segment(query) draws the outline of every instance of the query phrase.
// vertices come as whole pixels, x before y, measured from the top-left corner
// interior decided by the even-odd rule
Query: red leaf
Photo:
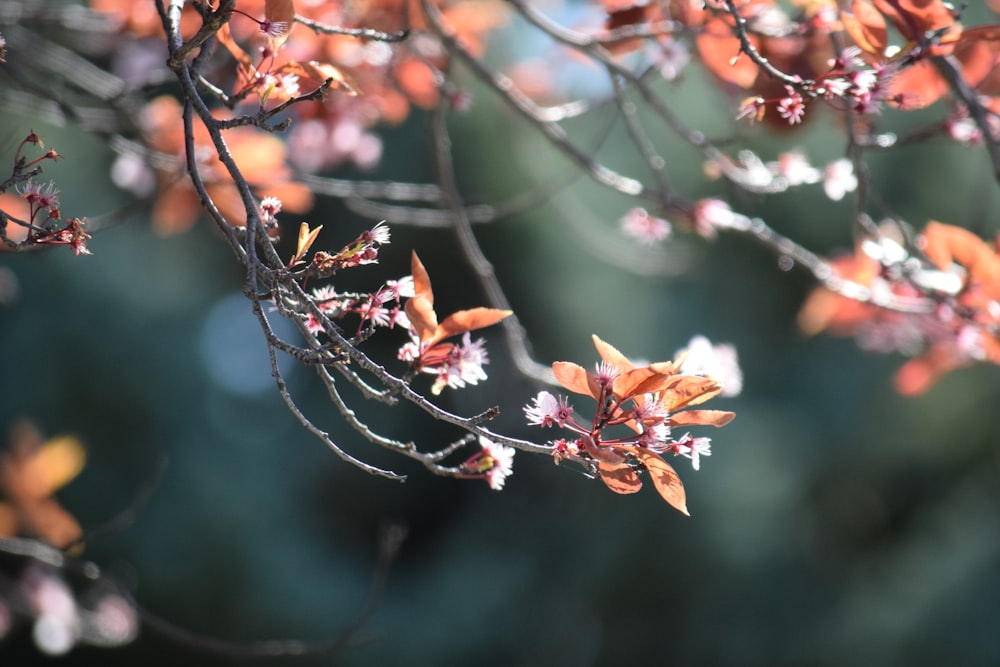
[[[841,11],[841,20],[845,29],[857,46],[867,53],[879,57],[883,55],[887,44],[887,28],[884,16],[866,0],[854,0],[850,11]]]
[[[940,45],[932,47],[929,51],[934,55],[948,55],[952,49],[952,45],[962,35],[962,25],[957,22],[954,12],[941,0],[874,0],[875,5],[893,24],[899,32],[907,41],[919,43],[927,33],[943,31],[944,34],[940,37]]]
[[[609,489],[618,494],[632,494],[637,492],[642,488],[642,483],[637,473],[628,465],[623,463],[617,464],[606,463],[602,461],[598,465],[598,471],[601,479]]]
[[[674,468],[655,453],[647,449],[639,447],[632,450],[635,455],[642,463],[650,474],[652,482],[660,495],[673,507],[682,513],[689,516],[686,504],[686,496],[683,485]]]
[[[908,110],[921,109],[931,105],[945,95],[949,89],[947,82],[941,77],[930,61],[926,60],[921,60],[902,70],[892,79],[890,91],[891,96],[901,95],[901,107]]]

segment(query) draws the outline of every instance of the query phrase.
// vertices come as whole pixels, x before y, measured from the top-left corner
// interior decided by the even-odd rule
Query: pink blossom
[[[566,397],[557,397],[547,391],[541,391],[533,400],[533,405],[527,405],[523,408],[529,424],[545,427],[551,427],[554,423],[562,427],[570,417],[573,411],[572,407],[568,405]]]
[[[789,186],[817,183],[821,178],[819,170],[812,166],[802,151],[794,150],[779,154],[777,161],[767,165],[774,174],[784,177]]]
[[[858,180],[854,173],[853,163],[848,158],[842,158],[829,164],[824,170],[823,185],[826,194],[832,201],[839,201],[848,193],[854,191],[858,185]]]
[[[437,374],[437,378],[431,388],[431,393],[438,396],[445,387],[462,388],[468,385],[476,385],[480,381],[488,378],[483,368],[489,361],[485,346],[485,340],[481,338],[473,343],[469,332],[465,332],[461,342],[452,346],[442,365],[421,369],[425,372]]]
[[[32,180],[28,180],[20,189],[21,197],[31,204],[34,210],[43,209],[48,209],[50,210],[59,208],[59,190],[53,181],[49,181],[47,184],[43,185]]]
[[[735,347],[730,344],[722,344],[714,345],[704,336],[699,335],[693,337],[686,348],[686,354],[680,372],[684,374],[707,376],[717,381],[722,387],[722,396],[736,396],[741,392],[743,383],[743,375],[739,366],[737,353]],[[683,351],[678,351],[678,356]]]
[[[101,643],[108,645],[122,645],[130,642],[138,635],[139,625],[136,611],[122,595],[112,594],[102,596],[88,615],[88,619],[100,636]]]
[[[393,292],[394,298],[398,301],[402,298],[411,298],[415,296],[414,283],[412,275],[407,275],[398,280],[390,280],[386,282],[386,287]]]
[[[692,468],[696,471],[700,469],[700,456],[711,456],[711,439],[706,437],[693,437],[688,433],[675,443],[676,453],[690,459],[692,463]]]
[[[265,225],[274,224],[276,221],[276,217],[282,208],[282,201],[276,197],[270,196],[261,200],[259,208],[261,218]]]
[[[669,237],[671,233],[671,226],[668,221],[650,214],[644,208],[631,208],[620,220],[620,226],[624,233],[638,240],[644,245],[653,245]]]
[[[715,239],[718,230],[736,227],[737,216],[725,201],[714,198],[706,198],[695,203],[693,214],[693,221],[696,232],[705,239]]]
[[[788,120],[789,124],[793,125],[801,122],[804,115],[805,109],[804,99],[796,90],[789,86],[785,86],[787,96],[779,101],[778,106],[778,111],[780,116]]]
[[[507,477],[511,476],[513,461],[516,450],[512,448],[494,442],[480,435],[479,442],[487,458],[492,461],[492,465],[486,472],[486,479],[491,489],[500,491],[503,487]]]

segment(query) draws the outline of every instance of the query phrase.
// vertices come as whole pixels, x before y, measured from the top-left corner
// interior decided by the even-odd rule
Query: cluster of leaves
[[[869,239],[859,244],[856,253],[833,263],[839,275],[869,289],[881,297],[882,307],[845,298],[822,288],[810,296],[799,315],[800,326],[810,334],[827,328],[837,333],[856,336],[863,347],[880,351],[897,351],[913,357],[896,374],[895,383],[899,393],[911,395],[925,392],[943,375],[957,368],[982,361],[1000,365],[1000,245],[987,243],[967,230],[933,221],[911,243],[888,227],[878,239]]]
[[[801,124],[812,101],[819,101],[863,115],[879,113],[886,104],[901,109],[921,109],[944,97],[951,89],[932,59],[954,55],[965,82],[985,98],[980,102],[994,112],[1000,81],[994,73],[1000,52],[1000,26],[962,27],[957,9],[941,0],[855,0],[847,4],[824,0],[792,0],[799,13],[787,16],[774,0],[709,0],[703,3],[675,2],[622,8],[610,0],[604,4],[609,11],[608,28],[670,19],[678,24],[681,32],[690,32],[700,61],[721,81],[752,94],[744,100],[740,115],[781,125]],[[890,42],[889,24],[896,29],[900,42]],[[852,44],[850,48],[837,48],[837,44]]]
[[[181,98],[161,95],[145,101],[116,173],[122,183],[151,188],[152,220],[165,234],[183,231],[199,216],[203,202],[247,267],[247,286],[270,346],[317,368],[342,412],[365,436],[422,461],[434,472],[462,477],[484,466],[482,454],[448,467],[441,460],[476,438],[505,447],[476,420],[449,416],[410,387],[419,374],[432,374],[431,395],[484,381],[485,342],[470,333],[510,318],[502,297],[489,307],[462,310],[439,320],[428,273],[414,252],[410,274],[369,292],[345,292],[334,283],[338,271],[374,263],[390,232],[380,222],[337,251],[313,250],[322,228],[301,224],[297,248],[288,261],[279,260],[272,242],[280,230],[279,214],[308,212],[321,181],[308,175],[348,161],[360,167],[374,166],[381,154],[375,127],[405,120],[413,108],[442,111],[462,105],[449,71],[460,60],[597,181],[658,205],[657,211],[635,206],[621,221],[624,231],[646,244],[670,238],[674,218],[707,239],[724,230],[750,234],[812,271],[824,288],[804,309],[803,324],[811,332],[828,326],[894,342],[877,346],[920,355],[913,363],[931,378],[974,359],[996,362],[994,275],[968,266],[971,249],[937,251],[938,224],[911,243],[896,244],[872,227],[853,264],[829,264],[716,198],[686,201],[671,192],[646,131],[633,116],[629,133],[648,159],[656,187],[618,176],[581,153],[550,120],[573,113],[547,111],[482,62],[486,37],[513,11],[565,47],[606,68],[617,88],[614,99],[626,113],[624,86],[633,86],[676,131],[704,153],[707,172],[751,192],[768,193],[819,182],[834,201],[859,190],[858,155],[876,136],[874,115],[888,108],[905,111],[926,106],[952,93],[952,127],[970,118],[988,146],[996,143],[997,28],[963,26],[956,11],[939,0],[795,0],[791,14],[772,0],[640,3],[605,0],[605,22],[584,40],[523,3],[383,1],[348,7],[332,2],[295,3],[291,0],[222,0],[175,4],[91,0],[90,7],[113,20],[119,43],[140,51],[168,48],[167,64],[181,86]],[[587,428],[565,420],[580,437],[535,448],[596,467],[597,475],[624,488],[661,453],[696,454],[695,439],[671,439],[670,428],[688,423],[722,425],[715,411],[683,410],[718,393],[716,380],[683,374],[670,362],[636,369],[608,345],[598,344],[608,372],[617,373],[608,386],[566,362],[553,368],[557,382],[598,399],[600,409]],[[848,115],[854,156],[814,168],[804,153],[793,150],[768,163],[746,149],[732,156],[683,126],[654,99],[646,83],[622,64],[652,45],[664,76],[676,76],[693,56],[727,89],[750,94],[733,114],[789,127],[808,120],[807,108],[819,100]],[[349,412],[333,385],[331,370],[366,388],[354,367],[374,375],[382,388],[370,393],[388,403],[403,395],[434,415],[467,429],[469,436],[430,454],[375,435]],[[21,225],[27,235],[9,246],[64,244],[88,253],[82,219],[61,224],[56,190],[26,179],[41,160],[59,157],[52,151],[31,162],[21,156],[19,147],[11,180],[30,209],[23,220],[5,214],[5,230]],[[396,378],[359,348],[380,327],[405,329],[409,338],[397,353],[408,369]],[[307,340],[304,346],[277,339],[259,302],[298,322]],[[436,196],[454,222],[465,215],[444,177]],[[640,434],[633,441],[604,433],[619,426]],[[929,386],[930,380],[901,383],[909,394]],[[341,327],[350,317],[359,321],[349,338]],[[279,375],[278,387],[298,414]],[[508,439],[505,445],[533,449],[526,443]]]
[[[550,442],[555,461],[570,460],[593,470],[611,490],[621,494],[635,493],[642,487],[640,473],[648,472],[655,488],[669,504],[688,515],[684,488],[673,467],[662,458],[663,453],[691,457],[696,470],[700,456],[709,454],[709,438],[693,438],[688,432],[677,439],[674,434],[677,427],[704,425],[722,427],[736,416],[728,411],[689,409],[720,394],[723,388],[716,378],[682,372],[685,358],[637,367],[615,348],[595,335],[593,341],[602,360],[593,374],[573,362],[555,362],[552,368],[558,382],[567,390],[594,398],[598,403],[592,420],[580,422],[573,416],[574,410],[565,397],[557,397],[546,391],[541,392],[525,410],[529,423],[544,427],[558,426],[576,434],[570,439],[561,438]],[[614,432],[617,427],[625,427],[635,433],[623,436]]]
[[[227,2],[186,2],[178,25],[185,55],[204,45],[211,58],[200,81],[210,89],[214,116],[229,127],[226,143],[247,182],[260,197],[278,197],[286,212],[304,213],[313,205],[312,192],[291,171],[321,172],[346,162],[367,170],[378,164],[382,154],[382,142],[372,130],[378,124],[400,124],[414,108],[433,109],[448,91],[443,73],[448,67],[447,53],[426,34],[409,39],[424,27],[418,3],[388,0],[347,7],[338,2],[311,2],[297,7],[291,0],[231,0]],[[164,234],[185,231],[199,216],[199,199],[185,175],[186,152],[178,102],[170,96],[149,101],[139,117],[142,145],[156,154],[150,179],[150,166],[126,153],[119,162],[120,182],[144,195],[149,180],[155,181],[154,226]],[[90,7],[115,19],[120,37],[118,48],[142,53],[161,48],[166,31],[150,3],[91,0]],[[244,225],[246,216],[231,176],[218,161],[205,128],[195,126],[193,139],[206,185],[225,218],[235,225]],[[449,22],[470,49],[482,54],[484,34],[504,20],[499,2],[459,3],[445,10]],[[288,130],[287,142],[248,126]],[[157,73],[128,71],[140,86]],[[266,125],[275,117],[284,118],[271,127]]]

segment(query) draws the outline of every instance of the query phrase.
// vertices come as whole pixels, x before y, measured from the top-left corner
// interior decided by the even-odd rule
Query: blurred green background
[[[441,479],[370,447],[342,423],[308,369],[289,370],[290,384],[306,411],[352,453],[411,475],[405,485],[370,476],[341,462],[295,424],[269,380],[262,337],[241,294],[241,269],[207,223],[179,237],[158,238],[140,216],[92,239],[93,257],[75,257],[66,250],[0,258],[19,291],[0,307],[0,426],[28,417],[49,434],[75,433],[88,445],[88,466],[59,496],[88,529],[102,525],[156,483],[132,524],[90,542],[85,554],[128,585],[145,608],[191,632],[233,641],[284,638],[321,641],[334,635],[362,609],[376,562],[378,535],[386,525],[403,525],[408,532],[377,610],[361,630],[362,643],[330,657],[262,661],[266,664],[336,665],[994,665],[1000,662],[1000,410],[1000,369],[982,366],[953,373],[924,396],[907,400],[893,393],[890,377],[902,358],[865,354],[850,340],[802,337],[794,328],[795,313],[813,284],[799,271],[782,272],[771,254],[748,239],[726,236],[713,243],[683,235],[657,250],[637,249],[617,232],[617,220],[633,203],[580,179],[531,211],[478,230],[480,239],[542,360],[597,361],[589,337],[594,332],[634,358],[665,360],[696,334],[737,345],[746,379],[741,397],[712,401],[738,414],[733,424],[712,433],[713,454],[697,473],[678,459],[692,517],[679,516],[649,488],[635,496],[618,496],[567,467],[521,453],[503,493],[478,482]],[[934,218],[988,235],[998,232],[999,199],[984,154],[937,139],[871,157],[874,183],[894,209],[917,228]],[[484,91],[476,89],[474,112],[454,119],[456,159],[469,202],[500,200],[572,169]],[[8,114],[0,119],[2,143],[11,148],[33,127],[66,158],[44,174],[60,184],[65,215],[98,215],[126,201],[106,177],[113,155],[100,141]],[[449,231],[412,230],[390,222],[394,235],[378,266],[355,269],[350,286],[373,286],[407,272],[410,248],[418,250],[432,277],[440,313],[484,303]],[[736,203],[819,253],[850,248],[850,202],[830,203],[816,185],[786,194]],[[497,330],[490,330],[488,383],[441,396],[441,405],[469,414],[500,405],[499,431],[542,441],[554,433],[525,427],[521,410],[539,388],[516,376]],[[118,650],[78,648],[63,663],[119,665],[228,664],[226,659],[182,647],[145,628],[137,642]],[[751,127],[742,139],[765,159],[800,144],[819,165],[838,157],[844,145],[835,114],[818,114],[800,134],[779,136]],[[424,181],[434,179],[423,117],[385,134],[385,164],[374,177]],[[711,134],[729,126],[726,99],[692,68],[681,82],[667,87],[683,114]],[[391,412],[358,401],[358,412],[388,433],[433,447],[459,434],[405,408]],[[658,137],[676,187],[689,197],[727,194],[719,183],[703,182],[699,155],[666,137]],[[323,200],[309,219],[335,249],[370,224]],[[599,149],[600,158],[625,171],[641,167],[619,122]],[[3,665],[43,663],[23,628],[0,644]],[[898,130],[941,115],[936,107],[920,115],[887,114],[886,123]],[[601,124],[569,125],[585,145]],[[388,334],[373,348],[389,356],[401,340]],[[285,218],[288,240],[299,219]]]

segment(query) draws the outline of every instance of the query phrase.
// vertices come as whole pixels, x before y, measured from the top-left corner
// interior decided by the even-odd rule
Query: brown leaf
[[[624,463],[616,464],[608,463],[601,461],[598,465],[598,471],[601,479],[609,489],[618,494],[632,494],[637,492],[642,488],[642,483],[637,473],[629,465]]]
[[[632,450],[635,455],[642,463],[650,474],[652,482],[660,495],[673,507],[685,515],[689,516],[686,504],[686,496],[682,482],[672,466],[655,453],[647,449],[639,447]]]

